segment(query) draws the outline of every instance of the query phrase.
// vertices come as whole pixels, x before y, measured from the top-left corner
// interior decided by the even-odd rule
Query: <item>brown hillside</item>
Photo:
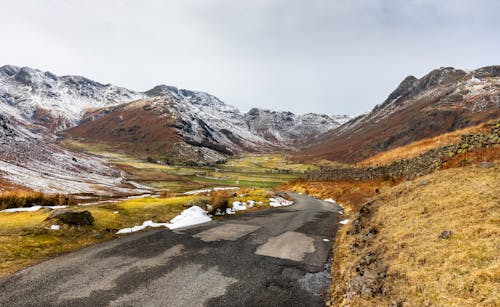
[[[307,148],[295,155],[299,159],[325,159],[347,163],[359,162],[379,153],[420,140],[482,123],[500,117],[500,65],[482,68],[468,73],[464,71],[448,68],[437,69],[420,79],[413,77],[406,78],[384,103],[376,107],[371,113],[361,116],[346,124],[325,134]]]

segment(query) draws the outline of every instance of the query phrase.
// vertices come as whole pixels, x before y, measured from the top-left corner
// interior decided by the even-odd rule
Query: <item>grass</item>
[[[182,211],[185,203],[197,198],[199,196],[184,196],[169,198],[152,198],[132,199],[116,203],[72,208],[76,210],[89,210],[96,220],[93,226],[72,227],[62,225],[59,231],[48,230],[51,225],[56,223],[52,221],[45,221],[51,211],[43,209],[33,212],[22,212],[12,213],[0,212],[0,260],[0,276],[8,274],[28,265],[36,263],[62,253],[70,252],[82,247],[118,237],[115,233],[119,229],[141,224],[146,220],[152,220],[156,222],[167,222]]]
[[[500,299],[497,292],[500,285],[500,260],[498,256],[498,246],[500,246],[500,193],[497,186],[500,181],[498,162],[495,168],[480,168],[476,166],[449,169],[436,172],[427,176],[386,189],[371,199],[379,205],[366,227],[376,227],[379,232],[372,243],[360,253],[353,253],[349,248],[354,238],[345,233],[349,226],[339,231],[334,251],[335,257],[333,269],[333,292],[336,305],[348,304],[352,306],[384,306],[395,302],[410,306],[498,306]],[[367,300],[355,295],[352,301],[346,302],[343,296],[359,258],[371,251],[380,251],[380,259],[388,268],[384,286],[385,295]],[[453,234],[449,240],[438,239],[439,234],[445,230],[451,230]]]
[[[60,195],[58,194],[50,195],[38,192],[29,191],[25,190],[10,190],[8,191],[0,192],[0,210],[11,208],[24,207],[28,207],[36,205],[47,206],[70,205],[76,204],[76,200],[72,196]]]
[[[359,209],[359,206],[375,195],[377,193],[394,185],[395,183],[391,181],[376,180],[360,181],[351,181],[346,180],[342,181],[298,181],[285,184],[280,187],[280,189],[285,190],[292,191],[309,195],[322,199],[331,198],[340,203],[346,206],[351,210],[355,210]]]

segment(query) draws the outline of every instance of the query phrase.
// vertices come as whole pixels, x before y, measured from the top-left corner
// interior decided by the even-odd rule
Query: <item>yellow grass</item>
[[[95,219],[94,226],[74,227],[62,225],[60,231],[53,231],[49,229],[51,224],[56,224],[56,221],[45,221],[51,211],[47,209],[43,209],[33,212],[18,212],[12,213],[0,212],[0,276],[8,274],[28,265],[36,263],[59,254],[69,252],[93,244],[118,237],[115,233],[119,229],[142,224],[146,220],[152,220],[156,222],[167,222],[182,211],[184,204],[196,198],[198,196],[182,196],[184,197],[129,199],[120,203],[80,207],[73,207],[74,210],[89,210]],[[101,234],[96,239],[95,234]]]
[[[371,157],[358,163],[358,166],[372,166],[389,164],[395,160],[413,158],[431,149],[455,143],[459,141],[462,135],[467,134],[473,134],[488,130],[485,124],[479,125],[443,134],[435,137],[423,139],[404,146],[395,148],[391,150],[385,151]]]
[[[386,306],[393,301],[409,306],[498,306],[500,302],[498,291],[500,287],[500,261],[499,257],[500,235],[500,169],[498,164],[493,168],[480,168],[476,166],[450,169],[434,173],[409,183],[404,183],[384,191],[373,199],[380,206],[371,219],[369,227],[378,227],[379,233],[373,243],[362,252],[361,256],[370,251],[378,250],[382,251],[381,260],[388,268],[384,289],[387,295],[366,301],[356,296],[349,306]],[[335,292],[336,304],[348,303],[340,297],[351,277],[353,265],[360,259],[348,249],[353,237],[345,234],[349,226],[339,231],[335,248],[335,262],[333,268],[333,286],[331,291]],[[450,240],[438,239],[439,234],[445,230],[451,230],[453,234]]]

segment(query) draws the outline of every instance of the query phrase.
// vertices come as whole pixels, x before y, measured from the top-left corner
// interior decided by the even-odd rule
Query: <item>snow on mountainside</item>
[[[51,129],[57,130],[75,125],[79,122],[83,110],[93,108],[119,104],[141,98],[144,95],[123,88],[108,84],[105,85],[79,76],[63,76],[59,77],[49,72],[45,72],[27,67],[20,67],[7,65],[0,67],[0,110],[19,119],[27,119]]]
[[[248,151],[259,151],[292,148],[303,132],[312,137],[341,124],[330,116],[316,114],[296,115],[284,112],[260,111],[256,114],[243,114],[236,108],[226,104],[210,94],[161,85],[142,93],[109,84],[102,84],[80,76],[60,76],[27,67],[7,65],[0,67],[0,176],[18,184],[45,191],[70,193],[85,192],[112,193],[125,191],[133,193],[133,183],[127,183],[122,176],[99,158],[71,151],[58,145],[56,140],[62,136],[70,135],[88,141],[120,142],[140,157],[151,157],[155,152],[167,162],[178,163],[212,164],[223,161],[227,155]]]
[[[301,143],[304,139],[311,138],[337,127],[341,125],[341,122],[337,121],[333,118],[327,115],[310,113],[302,115],[296,115],[290,112],[280,112],[254,108],[244,115],[244,117],[252,133],[259,135],[271,142],[279,144],[291,145]]]

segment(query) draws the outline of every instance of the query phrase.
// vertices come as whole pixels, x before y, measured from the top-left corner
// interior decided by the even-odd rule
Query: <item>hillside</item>
[[[370,113],[358,117],[339,127],[324,134],[296,156],[302,159],[326,159],[348,163],[358,162],[381,152],[419,140],[481,123],[490,119],[495,119],[500,116],[500,66],[490,66],[467,72],[463,70],[447,67],[434,70],[420,79],[412,76],[405,78],[383,103],[375,107]]]
[[[0,177],[13,184],[47,192],[80,193],[139,193],[143,187],[139,188],[127,180],[125,175],[101,158],[91,155],[84,151],[66,147],[66,138],[72,138],[89,146],[104,146],[113,151],[128,154],[138,159],[171,164],[196,165],[212,165],[226,161],[228,157],[247,152],[261,152],[289,150],[305,137],[310,139],[340,125],[346,116],[332,116],[317,114],[296,115],[292,113],[253,109],[247,114],[209,94],[162,85],[140,92],[109,84],[103,84],[84,77],[71,75],[61,76],[31,68],[7,65],[0,68]]]

